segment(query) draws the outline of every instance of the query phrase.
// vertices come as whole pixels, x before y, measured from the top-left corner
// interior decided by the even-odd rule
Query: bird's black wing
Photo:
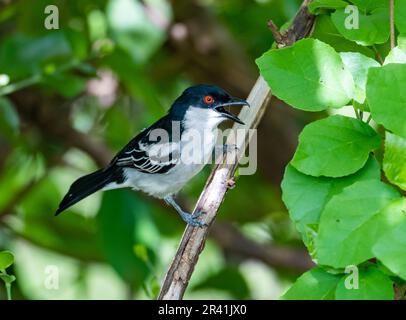
[[[153,129],[160,125],[164,125],[161,123],[157,123],[147,129],[145,129],[127,144],[115,157],[110,164],[120,167],[132,168],[144,173],[156,174],[157,173],[166,173],[175,166],[179,158],[179,151],[176,147],[176,143],[172,143],[169,141],[150,141],[152,140],[150,136]]]

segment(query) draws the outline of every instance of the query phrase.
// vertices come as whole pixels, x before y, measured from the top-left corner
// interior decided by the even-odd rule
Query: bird
[[[107,166],[79,178],[73,182],[57,208],[55,215],[59,214],[83,199],[100,190],[103,191],[122,188],[132,188],[164,201],[175,209],[186,223],[194,227],[202,227],[206,225],[198,219],[203,212],[190,213],[182,209],[175,199],[176,194],[208,163],[217,143],[216,130],[222,121],[229,120],[245,125],[238,117],[224,108],[231,106],[250,106],[246,100],[232,96],[223,89],[214,85],[201,84],[187,88],[173,103],[166,114],[149,127],[144,129],[131,140],[118,152]],[[224,151],[229,150],[230,146],[224,145]],[[193,141],[192,137],[199,142]]]

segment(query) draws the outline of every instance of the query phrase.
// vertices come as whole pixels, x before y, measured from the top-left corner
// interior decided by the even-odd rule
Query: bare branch
[[[283,37],[278,28],[272,20],[269,20],[267,24],[272,33],[276,43],[279,45],[281,45],[283,41]]]
[[[196,205],[194,212],[199,211],[204,212],[203,219],[209,227],[199,228],[195,228],[188,226],[185,231],[178,249],[164,281],[158,299],[171,300],[182,299],[183,296],[201,251],[203,250],[210,226],[213,222],[217,214],[219,208],[224,199],[228,186],[228,181],[233,178],[236,169],[238,164],[238,161],[231,161],[230,157],[237,157],[237,160],[241,157],[248,143],[248,133],[243,145],[238,145],[234,135],[228,135],[227,144],[236,144],[239,148],[238,154],[228,153],[225,156],[222,164],[217,165],[210,176],[205,186]],[[251,108],[249,109],[245,107],[241,112],[239,116],[246,124],[244,128],[255,129],[259,123],[271,98],[271,92],[269,87],[262,77],[259,77],[248,98]],[[314,18],[307,10],[307,6],[310,0],[305,0],[294,20],[293,25],[282,35],[286,41],[283,45],[290,45],[297,40],[306,36],[311,30],[313,24]],[[241,125],[237,124],[232,129],[243,128]]]
[[[392,50],[395,46],[395,34],[394,9],[394,0],[390,0],[390,43]]]

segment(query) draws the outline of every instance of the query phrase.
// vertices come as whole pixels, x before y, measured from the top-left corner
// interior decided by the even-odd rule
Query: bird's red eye
[[[204,98],[204,103],[208,104],[212,104],[210,103],[214,102],[214,98],[212,96],[208,95],[207,94]]]

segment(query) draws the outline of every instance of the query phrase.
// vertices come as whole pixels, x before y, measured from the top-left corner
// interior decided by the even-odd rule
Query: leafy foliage
[[[309,5],[309,11],[312,13],[316,14],[322,12],[323,9],[334,9],[343,8],[347,6],[348,4],[347,2],[340,0],[314,0],[316,1],[312,1]]]
[[[15,281],[15,279],[16,279],[14,275],[11,275],[6,272],[6,268],[10,267],[14,262],[14,255],[9,251],[0,251],[0,279],[4,282],[6,289],[7,293],[7,297],[10,301],[11,299],[11,283]]]
[[[406,139],[397,136],[386,131],[385,148],[385,152],[383,162],[383,169],[388,180],[392,183],[398,186],[403,190],[406,190]]]
[[[367,87],[367,98],[371,111],[374,120],[381,124],[394,133],[405,138],[406,138],[406,128],[405,124],[406,114],[406,110],[404,107],[406,100],[402,83],[405,83],[406,79],[406,64],[389,64],[380,68],[372,68],[369,72]]]
[[[339,300],[393,300],[394,296],[393,287],[393,283],[390,278],[376,267],[375,266],[371,266],[367,268],[362,268],[358,276],[359,277],[358,282],[359,280],[358,288],[348,289],[346,288],[345,283],[347,279],[344,277],[340,280],[337,286],[335,293],[335,298]]]
[[[375,67],[379,67],[380,65],[377,61],[373,59],[356,52],[341,52],[340,56],[345,66],[351,73],[353,77],[355,83],[354,96],[354,100],[362,105],[365,101],[366,95],[366,89],[367,77],[369,68]]]
[[[60,12],[60,30],[45,30],[44,25],[44,7],[50,3],[46,0],[16,1],[2,5],[0,14],[0,248],[10,248],[21,263],[14,263],[8,251],[0,251],[0,278],[5,281],[8,294],[13,281],[13,297],[42,299],[50,296],[43,293],[42,265],[57,265],[60,271],[60,298],[155,298],[163,275],[184,228],[182,221],[160,203],[131,192],[119,191],[92,196],[56,219],[51,215],[68,185],[76,178],[95,169],[94,161],[101,163],[108,150],[117,151],[137,132],[161,116],[181,90],[192,83],[209,82],[218,84],[243,97],[255,79],[255,72],[250,76],[254,58],[262,55],[257,61],[261,74],[269,84],[274,95],[297,109],[312,112],[306,116],[292,109],[278,127],[265,123],[261,130],[258,175],[242,179],[221,208],[220,218],[233,222],[257,246],[270,242],[296,246],[304,244],[318,266],[300,276],[282,298],[289,299],[394,299],[393,287],[406,285],[405,165],[406,161],[406,99],[404,87],[406,71],[406,9],[404,1],[395,1],[396,48],[390,48],[388,0],[314,0],[309,8],[318,18],[311,37],[287,48],[268,50],[271,36],[264,23],[269,19],[286,27],[300,4],[299,0],[258,1],[250,3],[245,0],[196,1],[199,11],[186,0],[180,5],[165,1],[97,0],[85,5],[79,1],[57,1]],[[194,298],[206,293],[208,297],[250,298],[259,294],[254,290],[266,281],[252,269],[240,268],[245,262],[214,242],[205,248],[192,289]],[[270,165],[266,150],[275,146],[264,134],[271,127],[284,135],[295,135],[310,120],[300,136],[299,145],[292,160],[286,167],[282,185],[282,199],[288,209],[289,217],[279,198],[279,181],[266,170]],[[186,208],[191,208],[204,183],[204,173],[180,194]],[[351,12],[344,11],[349,3],[359,8],[359,28],[347,28],[345,23]],[[359,270],[359,289],[350,289],[346,285],[350,276],[344,268],[353,263]],[[282,150],[287,153],[293,142],[271,150],[272,158]],[[266,286],[264,297],[280,289]],[[256,265],[269,271],[268,266],[256,260]],[[353,107],[354,118],[347,111]],[[236,72],[244,64],[243,72]]]
[[[406,219],[405,215],[406,209],[406,199],[404,198],[394,202],[385,209],[385,213],[393,215],[392,222],[391,220],[393,226],[385,232],[383,236],[379,238],[372,249],[377,258],[381,260],[390,270],[404,279],[406,279],[406,261],[404,253],[406,248]]]
[[[394,298],[393,283],[389,277],[375,266],[371,265],[366,267],[364,266],[360,269],[358,274],[353,279],[351,274],[332,274],[320,268],[315,268],[307,272],[297,279],[296,283],[282,296],[283,299],[292,300],[330,300],[334,299],[341,300],[390,300]],[[355,281],[358,282],[354,288]]]
[[[359,181],[346,188],[339,194],[333,197],[327,204],[321,215],[319,223],[319,230],[316,242],[316,256],[319,264],[332,266],[338,268],[350,265],[356,265],[372,257],[371,249],[377,238],[383,230],[384,226],[375,217],[379,212],[385,206],[398,195],[393,189],[380,181],[367,180],[365,181]]]
[[[406,32],[406,3],[403,1],[395,1],[395,23],[397,28],[401,34],[405,34]]]
[[[5,269],[12,265],[14,262],[14,257],[12,253],[8,251],[4,251],[0,252],[0,269],[4,270]]]
[[[331,16],[333,22],[339,32],[347,39],[364,46],[369,46],[375,44],[385,43],[389,38],[390,31],[389,30],[389,24],[386,23],[389,13],[388,9],[382,8],[378,8],[369,14],[359,13],[359,25],[349,28],[347,25],[346,20],[348,16],[344,9],[340,9],[334,12]]]
[[[304,242],[318,267],[302,275],[282,298],[288,299],[394,299],[392,276],[405,279],[405,222],[405,198],[398,192],[398,188],[405,190],[406,136],[406,93],[402,85],[406,82],[406,63],[403,38],[399,37],[399,45],[388,51],[389,29],[389,1],[350,0],[355,7],[349,7],[340,1],[316,0],[310,6],[310,10],[318,15],[313,37],[319,40],[301,40],[288,48],[269,51],[257,60],[260,71],[275,95],[293,107],[309,111],[326,110],[330,113],[338,114],[308,124],[299,136],[299,143],[293,158],[286,168],[282,184],[282,198]],[[353,290],[347,286],[347,277],[344,272],[348,266],[354,266],[359,272],[359,289]],[[406,7],[399,1],[395,8],[395,20],[398,31],[404,33],[404,18]],[[356,120],[340,110],[331,111],[349,103],[354,110]],[[383,160],[378,163],[370,152],[375,153],[378,158],[384,153]],[[371,126],[371,119],[379,124],[378,128]],[[384,145],[381,138],[383,132],[386,137]],[[327,88],[320,87],[327,80]],[[403,285],[405,281],[399,280],[398,284]],[[376,55],[370,55],[372,49]],[[365,112],[370,115],[365,119]]]
[[[343,68],[343,64],[339,56],[332,47],[320,41],[312,39],[306,39],[298,42],[292,47],[280,49],[273,49],[264,54],[261,58],[257,59],[257,63],[263,76],[268,82],[273,89],[276,96],[293,106],[300,109],[310,111],[317,111],[324,110],[329,107],[338,108],[343,106],[349,101],[353,94],[354,83],[349,71]]]
[[[311,37],[322,41],[328,44],[334,48],[338,52],[358,52],[365,56],[373,58],[375,54],[371,48],[360,45],[355,42],[348,40],[342,36],[335,26],[330,15],[319,15]]]
[[[303,173],[314,176],[342,177],[354,173],[364,166],[371,151],[379,147],[380,143],[379,137],[371,127],[361,121],[347,117],[336,115],[309,124],[302,132],[299,138],[299,144],[291,164],[297,169]]]
[[[341,277],[340,275],[335,275],[327,272],[320,268],[315,268],[301,275],[295,283],[282,297],[283,299],[292,300],[329,300],[334,299],[334,295],[335,289]]]
[[[289,210],[290,217],[295,223],[297,228],[302,235],[304,242],[311,251],[312,245],[312,235],[317,228],[315,229],[320,219],[320,216],[325,206],[333,196],[341,193],[343,189],[358,181],[371,180],[379,180],[380,176],[380,168],[378,162],[371,156],[366,165],[355,174],[340,178],[314,177],[304,174],[295,169],[291,164],[287,166],[282,184],[283,200]]]

